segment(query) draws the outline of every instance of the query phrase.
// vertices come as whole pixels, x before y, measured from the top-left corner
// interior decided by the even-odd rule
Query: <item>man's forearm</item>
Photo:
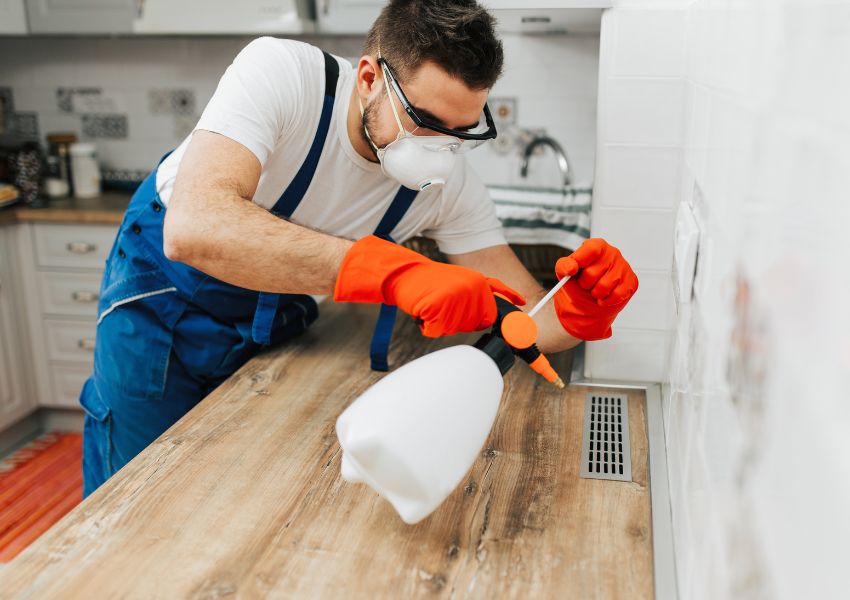
[[[341,260],[353,242],[306,228],[277,217],[246,199],[221,191],[212,191],[204,196],[202,208],[197,199],[185,197],[179,198],[175,189],[176,202],[166,211],[164,234],[166,255],[171,259],[186,263],[218,279],[243,288],[278,293],[332,294]]]
[[[537,345],[543,353],[548,354],[560,352],[574,347],[582,341],[568,334],[561,324],[555,311],[554,301],[550,300],[539,312],[535,314],[534,319],[538,326],[538,334]],[[544,295],[547,291],[543,291],[533,298],[527,298],[527,304],[521,308],[528,313]]]

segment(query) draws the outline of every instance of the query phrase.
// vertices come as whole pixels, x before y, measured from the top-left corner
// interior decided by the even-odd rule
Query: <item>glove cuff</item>
[[[379,303],[395,304],[392,292],[391,280],[397,274],[419,264],[431,262],[428,258],[414,251],[373,235],[369,235],[358,240],[349,248],[340,266],[335,284],[333,297],[335,301],[348,302]]]

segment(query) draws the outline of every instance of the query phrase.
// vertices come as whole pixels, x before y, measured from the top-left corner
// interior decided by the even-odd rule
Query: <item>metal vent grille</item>
[[[586,399],[580,476],[586,478],[605,479],[623,481],[632,481],[629,435],[628,400],[626,395],[588,393]]]

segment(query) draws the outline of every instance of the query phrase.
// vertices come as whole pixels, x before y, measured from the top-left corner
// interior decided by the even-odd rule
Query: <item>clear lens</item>
[[[416,144],[428,150],[438,152],[443,151],[454,152],[458,152],[464,144],[461,140],[450,136],[442,135],[427,136],[415,135],[411,137]]]
[[[490,140],[463,140],[459,148],[454,152],[460,153],[464,153],[476,148]]]

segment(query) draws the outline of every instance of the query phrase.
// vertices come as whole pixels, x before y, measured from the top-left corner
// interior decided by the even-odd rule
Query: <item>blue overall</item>
[[[264,346],[278,344],[303,332],[318,318],[318,306],[311,296],[300,294],[275,294],[253,291],[225,283],[185,264],[169,260],[164,256],[162,232],[165,208],[156,190],[156,168],[134,193],[106,263],[99,302],[93,375],[84,384],[79,401],[85,411],[83,463],[84,495],[88,495],[199,402]],[[333,109],[338,72],[337,61],[325,53],[325,95],[317,132],[304,163],[271,211],[282,218],[289,218],[304,196],[315,172],[326,138]],[[372,369],[387,370],[387,354],[396,308],[382,305],[371,346]],[[412,203],[417,193],[401,186],[374,233],[387,239]]]

